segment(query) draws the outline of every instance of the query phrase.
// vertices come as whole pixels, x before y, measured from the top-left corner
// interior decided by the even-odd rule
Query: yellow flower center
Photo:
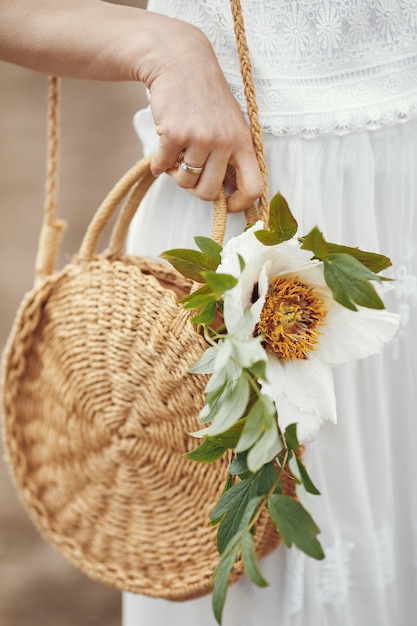
[[[306,359],[310,351],[314,350],[319,342],[320,327],[324,325],[327,311],[324,299],[309,286],[301,282],[298,278],[292,279],[273,277],[270,283],[264,306],[255,330],[256,335],[263,335],[265,349],[272,351],[280,360]]]

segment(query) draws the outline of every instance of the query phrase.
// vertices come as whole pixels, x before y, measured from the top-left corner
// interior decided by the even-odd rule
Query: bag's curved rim
[[[16,318],[15,324],[3,359],[2,370],[3,404],[4,408],[3,431],[9,466],[12,470],[14,480],[21,498],[31,518],[44,538],[49,542],[64,556],[78,568],[92,578],[122,590],[180,601],[207,594],[211,589],[211,579],[217,554],[214,543],[213,562],[204,572],[200,572],[200,579],[198,583],[185,585],[179,589],[177,584],[172,589],[154,583],[153,587],[140,581],[138,576],[128,575],[112,563],[105,565],[99,562],[88,561],[80,550],[76,542],[53,528],[43,505],[39,500],[35,489],[28,476],[28,471],[19,449],[15,430],[19,421],[16,406],[16,396],[20,393],[19,378],[24,372],[25,351],[28,347],[26,340],[34,341],[36,326],[42,323],[42,311],[52,292],[71,275],[88,272],[88,268],[103,263],[112,267],[119,263],[130,265],[148,281],[152,282],[165,292],[170,290],[160,286],[158,280],[152,274],[144,275],[140,268],[140,257],[123,257],[119,260],[110,260],[103,254],[89,262],[73,263],[48,278],[28,293]],[[161,271],[166,279],[170,274],[175,282],[178,272],[163,262],[153,262]],[[237,580],[243,572],[241,563],[237,563],[230,582]],[[185,322],[191,324],[182,310],[178,312]],[[265,524],[257,533],[268,533],[268,529]],[[14,383],[10,379],[10,370],[13,370],[16,376]],[[275,548],[278,541],[278,535],[274,529],[276,544],[271,545],[271,550]],[[146,259],[145,266],[148,271],[153,264]],[[170,297],[174,306],[176,296],[171,292]],[[227,470],[227,466],[220,483],[224,483]],[[270,551],[263,549],[263,555]],[[204,341],[201,337],[203,351]]]

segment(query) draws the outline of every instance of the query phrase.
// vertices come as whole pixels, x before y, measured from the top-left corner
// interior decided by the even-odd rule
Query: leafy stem
[[[277,461],[277,457],[273,460],[278,464],[279,468],[276,478],[267,493],[262,497],[255,515],[247,528],[248,531],[251,531],[256,525],[259,519],[262,512],[266,507],[270,496],[274,493],[278,486],[282,478],[288,459],[289,453],[289,449],[283,436],[279,428],[279,432],[283,445],[283,449],[284,451],[282,460],[279,464]]]

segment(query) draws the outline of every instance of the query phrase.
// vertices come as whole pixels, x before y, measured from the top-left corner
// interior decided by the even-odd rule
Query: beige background
[[[19,303],[25,291],[31,287],[38,234],[42,218],[46,146],[46,78],[40,74],[0,62],[0,324],[0,344],[3,348]],[[3,459],[3,449],[0,461],[0,626],[120,626],[120,594],[114,590],[93,582],[80,573],[43,540],[32,525],[15,492]],[[62,86],[62,139],[59,214],[69,223],[64,238],[60,265],[76,251],[81,236],[91,215],[112,185],[141,155],[141,146],[132,128],[132,115],[146,102],[143,85],[130,83],[98,83],[65,79]],[[129,4],[145,5],[139,0],[132,0]]]

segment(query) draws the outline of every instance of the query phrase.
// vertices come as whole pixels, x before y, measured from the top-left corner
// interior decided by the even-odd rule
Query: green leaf
[[[189,370],[191,373],[200,374],[212,374],[214,371],[214,366],[217,355],[217,349],[214,347],[208,347],[204,352],[198,361],[191,366]]]
[[[227,491],[223,494],[211,512],[210,516],[210,520],[212,524],[218,523],[224,515],[229,513],[233,516],[242,502],[244,505],[243,509],[252,497],[258,497],[266,495],[273,484],[277,476],[277,472],[271,463],[261,469],[257,474],[253,474],[249,477],[236,483]]]
[[[203,253],[211,264],[211,269],[215,271],[220,263],[221,261],[221,255],[222,247],[216,242],[210,238],[201,236],[196,236],[194,240],[199,248]]]
[[[242,536],[243,532],[245,532],[253,518],[258,507],[261,496],[254,496],[240,501],[238,506],[233,512],[229,511],[220,522],[217,534],[217,547],[220,554],[223,554],[238,536]]]
[[[228,582],[230,574],[237,557],[240,546],[240,539],[231,549],[223,554],[216,567],[214,574],[214,583],[212,601],[213,612],[217,622],[221,625],[223,611],[228,589]]]
[[[247,454],[246,452],[242,452],[244,453],[237,454],[233,460],[230,464],[229,469],[229,474],[233,476],[238,476],[246,474],[249,470],[246,462]]]
[[[324,553],[320,543],[317,538],[320,531],[311,516],[301,504],[290,497],[274,493],[268,499],[268,508],[271,517],[286,546],[290,547],[294,544],[309,556],[319,560],[324,559]]]
[[[251,408],[247,416],[245,424],[240,438],[236,446],[236,452],[242,452],[247,450],[252,447],[261,436],[264,431],[266,424],[264,414],[265,407],[260,397]]]
[[[225,400],[230,394],[235,383],[228,381],[228,380],[224,370],[219,371],[215,371],[213,375],[210,378],[206,388],[207,393],[210,384],[210,392],[206,398],[206,403],[199,415],[201,423],[207,423],[212,421],[222,406]],[[221,433],[212,433],[216,435]]]
[[[279,237],[279,243],[286,241],[295,236],[298,227],[297,222],[290,210],[287,202],[283,196],[278,192],[272,199],[270,203],[269,220],[269,229]]]
[[[216,312],[216,301],[210,300],[204,305],[199,313],[191,318],[192,322],[197,325],[200,324],[209,325],[214,319]]]
[[[315,226],[308,234],[300,239],[302,249],[313,251],[315,258],[322,260],[326,258],[329,254],[329,248],[328,244],[325,240],[321,231]]]
[[[207,463],[211,463],[217,460],[226,452],[227,448],[222,446],[207,439],[205,439],[202,444],[195,449],[185,454],[185,457],[191,460],[201,462]]]
[[[178,301],[178,303],[182,304],[185,308],[196,308],[198,307],[188,306],[190,302],[192,302],[200,297],[205,295],[208,296],[213,297],[212,291],[209,286],[205,284],[198,289],[194,291]]]
[[[221,445],[225,447],[234,449],[241,435],[243,427],[242,421],[234,424],[231,428],[219,435],[213,437],[209,436],[208,439],[217,445]]]
[[[219,370],[215,369],[207,384],[205,389],[207,396],[206,403],[210,405],[213,416],[219,410],[220,406],[218,403],[223,401],[224,398],[228,395],[232,388],[234,383],[228,377],[226,367]]]
[[[213,265],[210,259],[204,254],[198,251],[185,249],[172,249],[159,255],[173,265],[175,269],[188,278],[200,283],[204,282],[203,271],[211,270]]]
[[[346,254],[330,254],[324,261],[324,277],[328,286],[331,290],[335,300],[342,305],[352,310],[357,310],[355,303],[361,306],[377,309],[383,309],[384,305],[373,286],[368,282],[371,280],[381,280],[378,276],[369,270],[353,257]]]
[[[249,451],[247,461],[248,466],[251,472],[255,472],[275,458],[283,447],[279,437],[277,425],[271,424]]]
[[[356,247],[351,247],[327,242],[324,238],[322,233],[315,226],[309,234],[299,239],[301,243],[301,248],[313,251],[316,258],[323,261],[330,254],[346,254],[353,257],[368,269],[376,274],[392,265],[391,259],[381,254],[364,251]]]
[[[250,393],[249,383],[246,378],[242,376],[237,381],[232,387],[230,392],[225,396],[216,414],[212,419],[212,423],[207,432],[211,436],[221,434],[232,426],[243,416],[248,404]]]
[[[246,263],[243,257],[239,254],[238,253],[238,257],[240,268],[240,269],[241,274],[244,270],[246,265]]]
[[[354,257],[366,267],[376,274],[386,269],[392,265],[391,259],[381,254],[363,251],[356,247],[355,248],[331,243],[328,243],[329,251],[331,253],[345,253]]]
[[[307,492],[316,495],[320,495],[320,491],[316,487],[312,481],[308,473],[306,468],[300,459],[296,455],[296,460],[302,482]]]
[[[247,532],[243,535],[242,542],[242,558],[244,569],[249,579],[256,585],[260,587],[265,587],[269,585],[262,575],[259,568],[255,550],[253,536],[251,532]]]
[[[238,283],[238,279],[231,275],[227,274],[223,274],[210,271],[203,272],[204,278],[211,289],[213,293],[216,300],[220,299],[224,292],[231,289]]]
[[[267,362],[266,360],[264,361],[258,361],[249,367],[249,371],[252,373],[255,378],[260,379],[266,381],[266,368]]]
[[[216,306],[216,300],[212,294],[197,294],[193,297],[190,297],[186,303],[183,303],[183,308],[187,310],[198,309],[203,306],[207,306],[209,304],[213,303],[214,307]]]
[[[282,240],[278,234],[266,229],[262,229],[254,232],[255,236],[263,245],[268,246],[273,246],[282,243]]]
[[[298,441],[297,434],[297,424],[295,423],[291,423],[285,430],[285,432],[284,437],[288,447],[291,450],[296,450],[300,445]]]

